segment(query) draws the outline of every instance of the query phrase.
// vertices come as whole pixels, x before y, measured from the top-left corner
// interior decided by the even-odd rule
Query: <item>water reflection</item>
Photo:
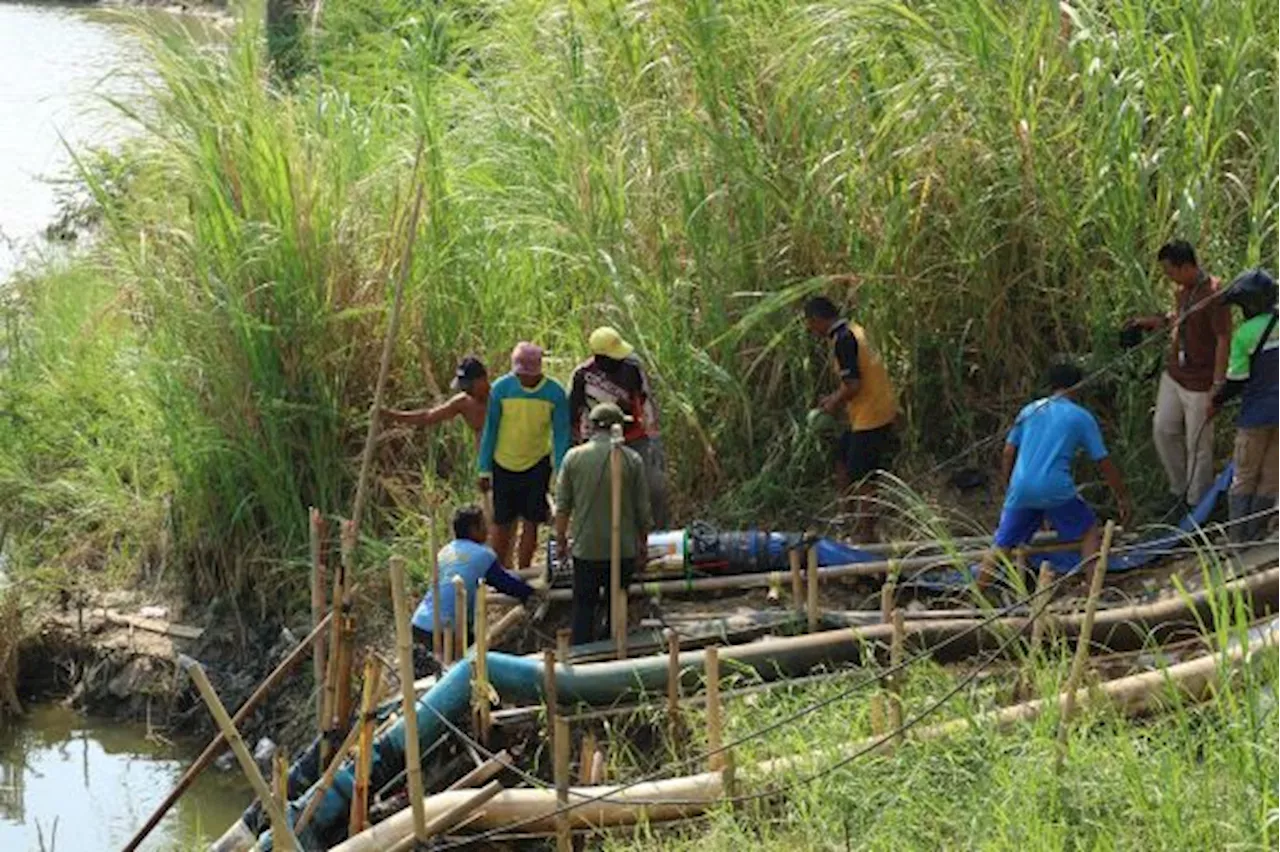
[[[0,729],[0,850],[39,850],[42,837],[46,849],[106,852],[119,849],[177,781],[190,754],[156,738],[148,738],[145,726],[94,722],[55,705],[31,708],[21,723]],[[155,832],[145,848],[153,850],[195,848],[202,838],[216,836],[236,818],[251,796],[239,775],[210,772],[205,774]]]

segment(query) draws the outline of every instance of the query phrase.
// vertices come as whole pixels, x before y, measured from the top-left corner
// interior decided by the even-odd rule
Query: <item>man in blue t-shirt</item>
[[[468,636],[473,635],[470,626],[473,621],[476,593],[481,581],[498,591],[523,601],[529,600],[538,590],[500,564],[496,552],[485,544],[488,530],[483,510],[477,506],[471,505],[458,509],[453,516],[452,525],[455,538],[439,550],[437,558],[437,574],[440,591],[440,621],[442,630],[451,630],[456,622],[453,582],[455,577],[462,577],[466,590]],[[412,617],[413,638],[420,649],[430,653],[432,647],[433,613],[434,602],[432,590],[428,589]],[[457,649],[456,654],[461,659],[466,649]]]
[[[1095,513],[1078,495],[1072,473],[1072,461],[1082,449],[1098,466],[1116,499],[1121,523],[1129,521],[1130,505],[1125,485],[1118,469],[1110,459],[1094,415],[1072,400],[1073,390],[1082,380],[1080,369],[1067,363],[1052,366],[1049,377],[1052,395],[1024,406],[1008,435],[1002,458],[1002,472],[1007,485],[1006,497],[994,541],[995,551],[984,562],[977,581],[980,589],[990,583],[997,553],[1028,543],[1046,520],[1064,540],[1082,540],[1082,561],[1090,571],[1101,542]]]

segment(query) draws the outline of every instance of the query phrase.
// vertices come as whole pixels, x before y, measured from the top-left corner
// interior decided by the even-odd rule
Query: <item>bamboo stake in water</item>
[[[326,568],[324,554],[324,547],[326,535],[326,524],[318,509],[312,507],[309,512],[310,526],[311,586],[311,622],[313,630],[323,617],[326,607]],[[322,736],[326,727],[324,713],[324,692],[326,661],[326,648],[323,636],[316,640],[313,651],[314,673],[314,680],[317,691],[316,702],[317,730]]]
[[[807,550],[808,569],[807,584],[807,593],[808,597],[807,608],[808,629],[810,633],[815,632],[819,629],[819,557],[816,546],[810,546]]]
[[[455,649],[456,659],[461,660],[465,658],[468,646],[468,638],[467,595],[465,582],[461,576],[455,575],[452,580],[454,599],[454,627],[456,635],[455,642]]]
[[[622,427],[615,423],[611,429],[610,463],[611,503],[610,578],[610,620],[618,659],[626,658],[626,592],[622,589],[621,548],[622,486]]]
[[[791,579],[793,609],[798,615],[804,610],[804,596],[801,552],[798,546],[791,548],[788,555]]]
[[[372,751],[376,704],[380,691],[382,668],[372,653],[367,653],[365,658],[362,687],[361,711],[357,726],[360,730],[358,741],[358,752],[354,785],[349,816],[349,836],[361,832],[368,824],[369,789],[372,758]]]
[[[1077,641],[1076,651],[1066,686],[1058,730],[1057,743],[1058,748],[1057,765],[1059,771],[1065,758],[1071,718],[1075,711],[1076,695],[1088,657],[1092,631],[1104,576],[1106,572],[1115,524],[1109,519],[1104,529],[1100,550],[1092,569],[1088,598]]]
[[[474,707],[476,712],[477,730],[480,743],[488,748],[490,739],[491,721],[490,688],[487,672],[488,631],[487,618],[487,586],[481,581],[476,590],[475,630],[476,653],[475,654],[473,696]]]
[[[178,658],[179,666],[188,674],[200,693],[215,721],[240,765],[242,770],[268,814],[274,840],[274,847],[285,852],[292,852],[298,847],[282,808],[261,774],[248,749],[200,664],[190,657],[183,655]]]
[[[426,840],[425,822],[424,788],[417,725],[416,698],[413,673],[412,635],[402,559],[392,557],[390,571],[396,632],[399,678],[401,682],[406,774],[416,836],[420,840]]]

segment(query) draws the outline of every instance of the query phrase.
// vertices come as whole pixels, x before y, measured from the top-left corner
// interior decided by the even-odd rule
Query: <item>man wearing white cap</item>
[[[478,465],[480,490],[493,492],[493,522],[491,543],[502,565],[511,565],[512,529],[518,518],[523,520],[518,555],[518,568],[529,569],[537,543],[538,526],[549,519],[547,496],[554,471],[559,469],[570,444],[570,422],[568,400],[562,385],[542,373],[542,349],[531,342],[519,342],[511,354],[512,370],[492,384],[480,445]]]
[[[654,527],[662,530],[668,525],[665,460],[658,428],[658,412],[645,371],[632,346],[612,327],[604,326],[593,330],[588,341],[592,356],[573,371],[569,398],[570,414],[576,442],[585,441],[593,432],[588,414],[598,405],[607,403],[615,405],[631,420],[623,427],[626,446],[640,455],[644,462]]]

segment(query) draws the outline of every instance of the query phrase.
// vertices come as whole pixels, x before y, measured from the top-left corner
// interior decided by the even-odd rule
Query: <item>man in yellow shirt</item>
[[[876,524],[874,472],[888,469],[897,449],[895,422],[897,415],[896,395],[883,362],[870,344],[862,327],[841,318],[835,304],[825,296],[810,298],[804,305],[805,322],[810,333],[829,340],[832,348],[833,365],[840,384],[837,390],[821,399],[817,405],[828,414],[846,419],[847,427],[841,436],[837,448],[835,481],[840,494],[846,493],[852,483],[854,487],[856,533],[861,540],[869,541],[874,537]]]
[[[521,342],[512,350],[512,371],[498,379],[491,387],[480,444],[478,466],[480,491],[493,494],[493,523],[491,543],[503,565],[510,565],[513,526],[518,518],[523,521],[518,553],[519,569],[529,569],[537,544],[538,527],[549,519],[548,492],[555,471],[559,469],[570,444],[569,408],[567,395],[559,382],[542,374],[542,349],[531,342]]]

